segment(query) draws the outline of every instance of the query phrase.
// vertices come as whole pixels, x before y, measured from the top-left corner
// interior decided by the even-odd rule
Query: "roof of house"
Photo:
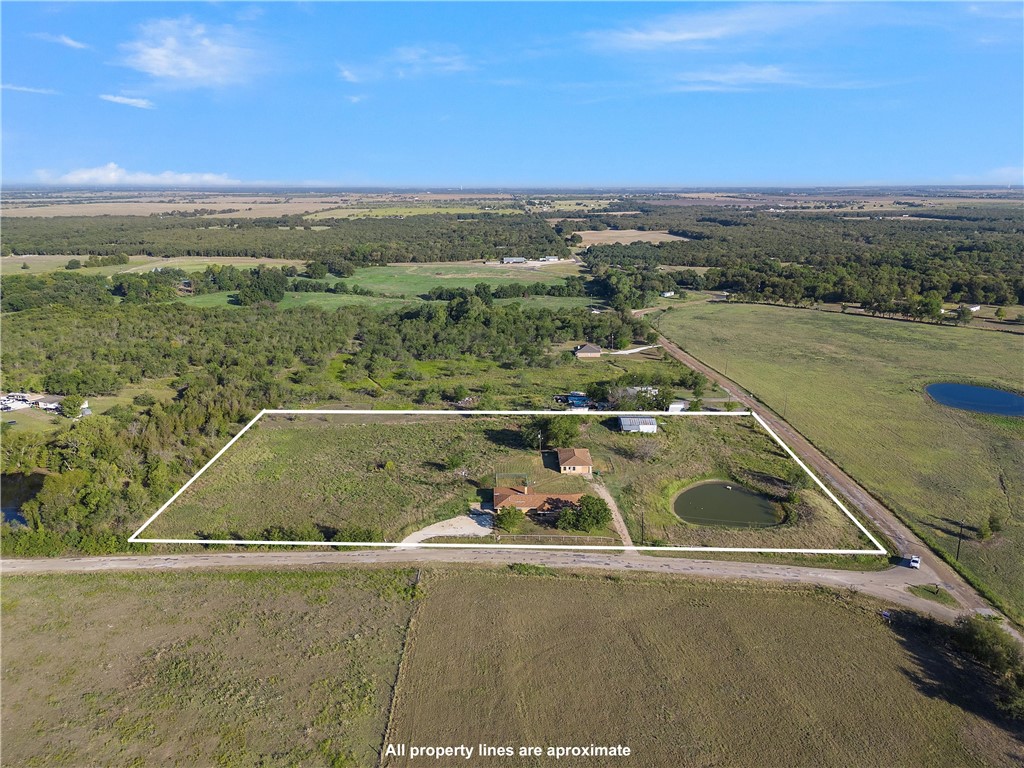
[[[573,503],[578,503],[583,494],[563,494],[529,493],[526,488],[493,488],[493,505],[495,509],[507,506],[514,506],[521,509],[547,509],[550,505],[550,501]]]
[[[631,428],[639,428],[642,426],[657,426],[656,420],[652,417],[628,416],[619,416],[620,428],[624,429]]]
[[[560,466],[572,466],[576,467],[583,466],[593,466],[592,458],[588,449],[574,448],[561,448],[556,451]]]
[[[53,395],[47,395],[41,396],[38,400],[38,402],[46,404],[56,404],[62,402],[64,398],[63,396]]]
[[[602,351],[601,347],[590,343],[586,343],[577,347],[575,350],[576,353],[601,353]]]

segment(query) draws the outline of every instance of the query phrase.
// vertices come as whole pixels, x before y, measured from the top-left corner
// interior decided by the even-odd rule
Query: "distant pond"
[[[935,383],[925,387],[926,393],[937,402],[946,406],[980,413],[1024,417],[1024,396],[999,389],[955,383]]]
[[[675,514],[688,523],[705,526],[748,527],[768,527],[776,525],[782,520],[778,506],[766,497],[732,482],[722,481],[710,481],[695,485],[683,491],[675,498],[673,506]]]

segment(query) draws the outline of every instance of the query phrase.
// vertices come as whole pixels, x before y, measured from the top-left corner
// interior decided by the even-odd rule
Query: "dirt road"
[[[620,539],[630,550],[635,551],[635,546],[617,503],[600,479],[595,477],[588,483],[596,494],[607,503],[612,514],[612,518],[613,526]]]
[[[991,605],[958,575],[956,571],[935,555],[890,511],[785,421],[735,382],[700,361],[663,336],[659,336],[659,342],[669,355],[700,372],[731,394],[746,407],[757,412],[823,481],[848,500],[862,519],[868,519],[894,543],[898,550],[895,554],[921,554],[929,570],[935,574],[935,582],[944,584],[962,605],[975,612],[994,613]]]
[[[906,607],[949,622],[965,611],[945,606],[916,596],[907,591],[907,586],[937,583],[949,590],[953,586],[944,582],[926,563],[920,571],[895,567],[884,571],[859,572],[781,565],[654,556],[628,552],[590,553],[533,550],[389,548],[385,549],[350,551],[243,551],[191,554],[22,559],[4,560],[2,564],[3,576],[50,573],[103,573],[129,571],[179,571],[203,569],[243,568],[262,569],[359,566],[363,565],[464,564],[487,566],[527,563],[567,569],[672,574],[688,578],[746,580],[825,586],[840,589],[851,589],[878,598],[895,607]]]

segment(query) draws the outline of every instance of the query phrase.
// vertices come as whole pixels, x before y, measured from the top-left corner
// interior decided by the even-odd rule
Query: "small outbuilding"
[[[602,353],[602,349],[600,346],[590,343],[586,343],[575,347],[574,352],[577,359],[593,358],[599,358]]]
[[[501,264],[523,264],[527,263],[527,259],[523,257],[501,257]]]
[[[556,451],[558,460],[560,473],[565,474],[588,474],[592,473],[593,467],[593,463],[591,455],[588,449],[572,448],[563,448]]]
[[[631,416],[619,416],[619,425],[622,432],[635,433],[648,433],[652,434],[657,432],[657,422],[653,417]]]

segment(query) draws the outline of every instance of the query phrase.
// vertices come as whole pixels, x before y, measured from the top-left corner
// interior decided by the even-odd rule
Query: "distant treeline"
[[[790,303],[843,302],[882,307],[906,306],[925,298],[938,301],[1003,304],[1024,303],[1024,214],[1017,208],[994,206],[947,214],[942,220],[850,218],[837,214],[776,214],[736,211],[714,213],[701,208],[659,208],[639,216],[593,218],[624,228],[667,229],[694,239],[657,244],[595,245],[583,252],[588,265],[651,271],[661,264],[711,268],[703,276],[691,271],[672,273],[676,285],[689,288],[723,290],[754,300]],[[652,287],[664,285],[663,278],[649,278]],[[578,228],[586,222],[565,222],[565,226]]]
[[[436,214],[394,219],[368,219],[332,220],[312,225],[300,216],[290,216],[253,219],[212,219],[172,217],[4,217],[2,254],[131,255],[167,257],[262,257],[309,260],[343,259],[359,265],[395,262],[427,262],[460,261],[510,256],[533,258],[549,255],[568,256],[565,243],[540,216],[471,214],[446,215]]]
[[[58,272],[40,275],[3,275],[0,279],[0,308],[4,312],[18,312],[35,308],[59,305],[67,307],[83,307],[111,305],[119,300],[126,303],[143,303],[174,300],[178,295],[178,287],[191,276],[182,270],[165,268],[141,273],[121,273],[108,278],[102,275],[81,274],[76,272]]]

